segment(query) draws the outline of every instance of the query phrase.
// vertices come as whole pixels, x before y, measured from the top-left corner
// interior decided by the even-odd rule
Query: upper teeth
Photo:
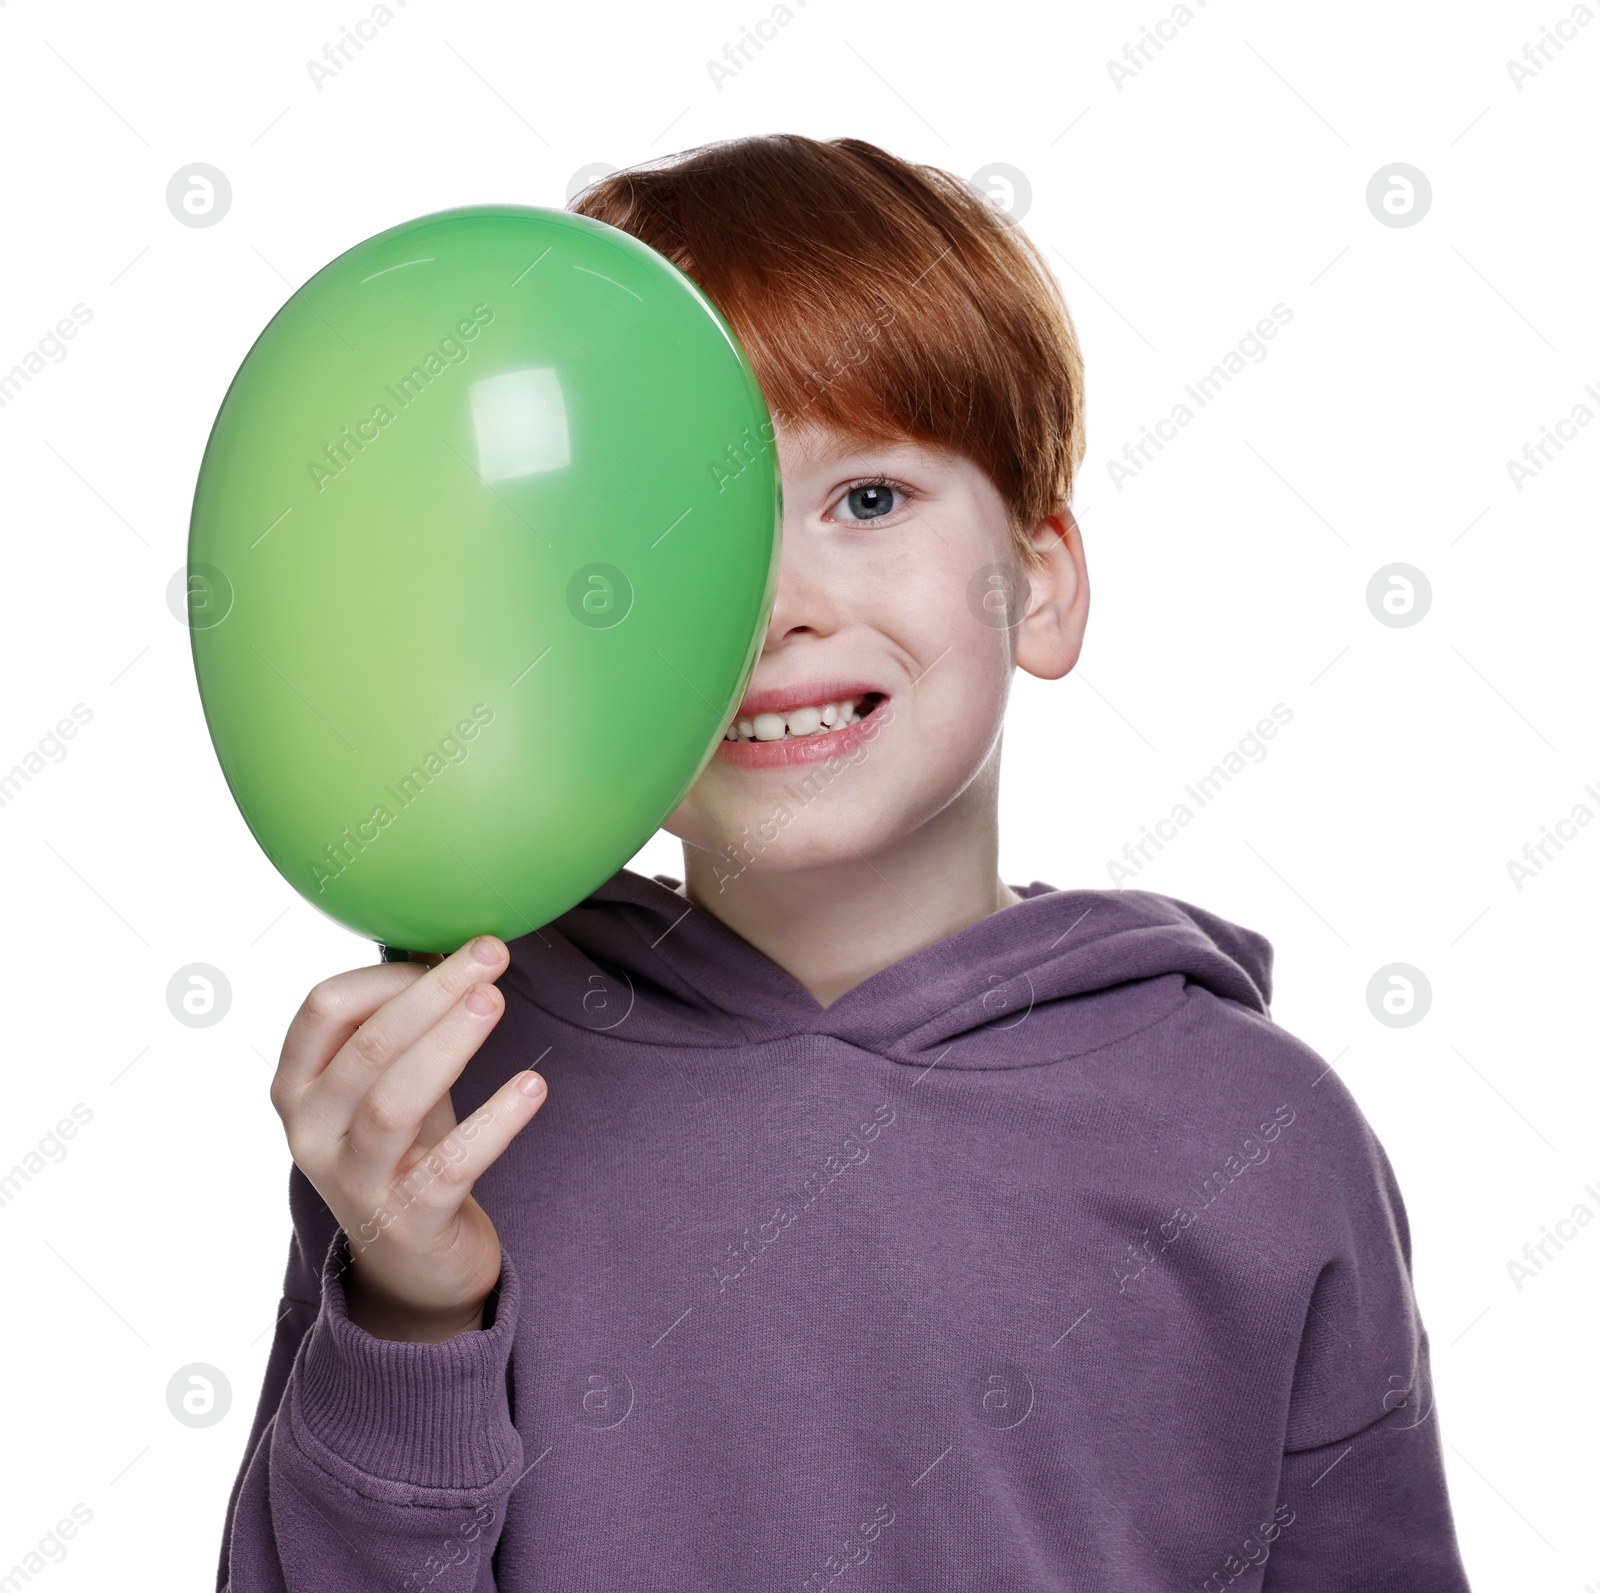
[[[862,716],[857,710],[860,699],[848,698],[840,701],[796,708],[783,713],[767,712],[738,718],[725,733],[726,740],[767,741],[815,734],[825,729],[836,729],[859,721]]]

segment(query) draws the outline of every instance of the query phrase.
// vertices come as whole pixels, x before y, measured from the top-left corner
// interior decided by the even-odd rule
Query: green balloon
[[[304,898],[338,923],[389,946],[446,953],[481,931],[513,939],[567,911],[626,863],[672,812],[709,760],[743,696],[764,638],[777,583],[782,498],[769,414],[747,357],[710,301],[663,256],[623,231],[569,211],[488,205],[433,213],[382,232],[337,257],[290,298],[251,347],[225,395],[198,474],[188,547],[189,621],[199,694],[220,765],[247,825],[273,864]]]

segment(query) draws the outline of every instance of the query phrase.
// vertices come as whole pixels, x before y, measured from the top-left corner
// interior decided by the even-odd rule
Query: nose
[[[831,567],[824,538],[804,522],[804,517],[784,508],[778,585],[768,626],[766,646],[769,651],[783,645],[795,636],[832,634],[840,623],[839,571]]]

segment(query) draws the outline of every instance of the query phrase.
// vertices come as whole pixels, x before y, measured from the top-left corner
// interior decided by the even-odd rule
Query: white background
[[[557,8],[414,0],[320,90],[306,64],[367,10],[349,5],[62,7],[0,2],[4,192],[0,372],[81,302],[93,320],[0,414],[0,525],[4,525],[2,770],[81,702],[93,720],[0,814],[8,1025],[0,1171],[22,1160],[77,1103],[93,1120],[0,1211],[6,1394],[0,1574],[80,1503],[94,1518],[44,1576],[51,1587],[211,1586],[223,1517],[264,1369],[288,1239],[286,1145],[266,1091],[287,1021],[311,984],[376,953],[302,902],[256,849],[216,765],[167,584],[184,563],[190,496],[212,418],[240,358],[292,289],[349,245],[411,216],[480,201],[562,206],[573,174],[749,132],[855,135],[969,177],[1000,161],[1028,178],[1026,225],[1061,280],[1087,355],[1089,450],[1077,501],[1095,598],[1082,666],[1055,684],[1019,677],[1006,732],[1002,877],[1105,888],[1109,863],[1280,701],[1294,719],[1136,880],[1265,932],[1276,945],[1275,1018],[1336,1065],[1387,1147],[1407,1199],[1458,1532],[1476,1589],[1600,1585],[1600,1546],[1592,1532],[1600,1223],[1586,1227],[1519,1289],[1506,1264],[1581,1201],[1600,1215],[1592,1000],[1600,826],[1585,828],[1519,891],[1506,864],[1600,786],[1594,691],[1598,425],[1587,426],[1519,491],[1506,464],[1600,385],[1592,109],[1600,79],[1600,24],[1591,22],[1519,89],[1506,63],[1571,11],[1565,3],[1288,6],[1214,0],[1120,88],[1106,63],[1170,10],[1158,0],[1057,9],[992,3],[939,20],[923,5],[813,0],[720,87],[706,65],[769,11],[764,1]],[[1118,488],[1108,465],[1279,302],[1293,321],[1152,465]],[[168,979],[194,961],[224,969],[234,996],[223,1023],[192,1030],[167,1012]],[[191,1361],[222,1369],[234,1402],[222,1422],[194,1431],[167,1414],[167,1380]],[[232,208],[214,227],[180,226],[165,204],[169,178],[196,160],[227,173]],[[1372,174],[1397,161],[1426,173],[1433,203],[1415,226],[1380,225],[1365,199]],[[1422,970],[1433,1000],[1421,1023],[1389,1028],[1368,1010],[1368,980],[1394,961]],[[1422,570],[1433,600],[1419,624],[1382,625],[1365,597],[1373,573],[1394,562]],[[677,842],[659,835],[631,866],[682,874]]]

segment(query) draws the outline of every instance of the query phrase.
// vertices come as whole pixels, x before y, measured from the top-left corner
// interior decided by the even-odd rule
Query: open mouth
[[[803,741],[826,735],[859,723],[871,715],[887,698],[886,693],[874,692],[798,707],[781,712],[766,712],[738,717],[725,733],[725,741],[751,744]]]

